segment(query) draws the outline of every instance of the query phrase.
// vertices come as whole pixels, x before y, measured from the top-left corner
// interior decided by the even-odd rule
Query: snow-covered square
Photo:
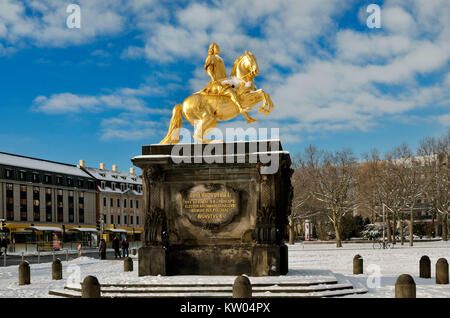
[[[299,243],[289,246],[289,272],[288,276],[270,277],[249,277],[252,284],[270,283],[317,282],[326,281],[335,277],[340,285],[350,283],[357,289],[363,290],[367,288],[367,293],[348,295],[344,297],[393,298],[395,281],[402,274],[409,274],[413,276],[417,286],[417,298],[450,298],[450,285],[436,285],[435,280],[435,264],[439,258],[450,259],[450,242],[437,241],[415,243],[413,247],[397,245],[392,249],[373,249],[372,244],[356,243],[344,244],[342,248],[337,248],[332,244],[305,244]],[[138,265],[137,258],[134,258],[134,272],[124,272],[123,261],[110,260],[102,261],[88,257],[83,257],[63,262],[63,280],[57,281],[51,280],[51,263],[39,264],[31,264],[31,285],[18,286],[18,266],[0,267],[0,296],[12,298],[21,297],[54,297],[48,291],[63,291],[65,286],[76,288],[80,288],[80,282],[88,275],[96,276],[101,284],[155,284],[179,286],[183,284],[232,284],[235,278],[230,276],[172,276],[168,277],[156,276],[138,277],[137,269]],[[419,278],[419,260],[425,254],[431,259],[432,277],[428,279]],[[364,261],[364,275],[353,275],[353,257],[357,254],[361,255]],[[162,296],[154,292],[153,297]],[[334,296],[331,292],[323,295]],[[170,296],[182,296],[175,293]],[[290,295],[277,294],[281,297]],[[230,296],[224,293],[220,296]]]

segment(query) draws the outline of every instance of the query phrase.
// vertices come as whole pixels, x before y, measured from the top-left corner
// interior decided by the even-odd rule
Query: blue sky
[[[376,146],[380,151],[387,151],[405,140],[414,148],[422,137],[444,135],[450,126],[450,2],[446,0],[339,1],[335,0],[298,1],[251,0],[221,1],[89,0],[68,2],[59,0],[0,0],[0,104],[2,119],[0,130],[0,151],[77,164],[79,159],[85,159],[89,166],[118,164],[121,170],[127,170],[131,165],[130,158],[139,154],[142,145],[157,143],[165,136],[173,106],[209,82],[203,68],[209,44],[214,41],[219,44],[229,73],[234,60],[247,49],[256,55],[261,73],[255,80],[256,86],[271,95],[275,108],[269,116],[258,115],[256,109],[250,114],[260,120],[254,127],[279,127],[281,140],[285,149],[295,155],[311,143],[331,151],[351,147],[358,156]],[[71,3],[79,4],[81,9],[81,29],[68,29],[66,8]],[[372,2],[381,6],[381,29],[369,29],[366,24],[368,6]],[[223,123],[218,128],[246,126],[245,119],[238,117],[233,122]]]

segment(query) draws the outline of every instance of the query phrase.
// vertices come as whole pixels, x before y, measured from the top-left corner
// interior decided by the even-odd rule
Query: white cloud
[[[119,13],[124,6],[121,0],[102,1],[100,0],[79,0],[78,3],[81,8],[81,29],[69,29],[66,25],[66,20],[68,16],[66,9],[68,4],[59,0],[26,0],[22,2],[17,2],[13,0],[3,0],[0,4],[0,39],[12,44],[22,43],[28,39],[33,44],[39,46],[62,47],[73,44],[77,45],[86,43],[100,36],[116,34],[124,28],[125,18]],[[27,14],[27,10],[33,10],[33,15]]]

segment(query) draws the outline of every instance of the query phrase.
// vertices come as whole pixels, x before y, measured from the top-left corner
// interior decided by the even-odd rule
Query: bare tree
[[[440,219],[442,220],[442,237],[444,241],[448,241],[448,216],[450,208],[450,171],[448,166],[450,153],[450,130],[447,134],[438,138],[430,137],[423,139],[420,143],[418,153],[423,159],[424,166],[425,166],[428,184],[427,190],[425,195],[430,205],[430,209],[432,216],[433,227],[436,215],[440,215]]]
[[[309,180],[306,190],[311,197],[320,202],[323,207],[325,213],[333,225],[336,237],[336,247],[342,247],[341,235],[342,233],[342,218],[346,213],[351,212],[355,209],[356,202],[355,197],[355,188],[357,168],[357,162],[351,150],[345,150],[332,153],[319,150],[313,146],[309,146],[304,153],[298,156],[298,165],[305,180]]]
[[[409,245],[413,247],[414,219],[414,210],[418,199],[423,198],[426,193],[428,184],[423,163],[418,157],[414,155],[409,146],[405,142],[401,146],[397,147],[391,152],[387,154],[388,160],[393,174],[399,183],[400,191],[403,202],[403,208],[409,210],[410,219],[409,220]]]
[[[370,154],[364,154],[364,162],[359,165],[358,174],[358,201],[379,216],[384,205],[388,207],[385,211],[386,232],[388,241],[396,242],[396,224],[399,219],[402,202],[401,190],[397,177],[391,172],[392,168],[389,161],[381,160],[378,152],[375,148]],[[391,217],[392,219],[392,229],[391,226]]]

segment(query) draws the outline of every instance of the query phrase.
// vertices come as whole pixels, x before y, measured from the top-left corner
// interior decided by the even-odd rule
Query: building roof
[[[0,152],[0,165],[14,166],[14,167],[31,169],[34,170],[50,172],[87,178],[91,179],[92,177],[88,174],[74,165],[56,162],[40,159],[28,157],[6,153]]]
[[[132,174],[124,172],[115,172],[111,170],[103,170],[96,168],[86,167],[82,168],[89,173],[93,177],[98,180],[103,181],[107,181],[119,183],[125,183],[138,185],[142,185],[142,178],[136,174]]]

